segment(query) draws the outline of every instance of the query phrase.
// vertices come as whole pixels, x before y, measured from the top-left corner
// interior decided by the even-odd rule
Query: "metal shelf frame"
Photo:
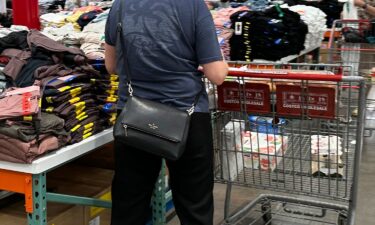
[[[84,155],[94,151],[98,148],[113,141],[113,129],[108,129],[81,142],[70,146],[65,147],[50,153],[36,160],[31,164],[20,164],[0,161],[0,190],[18,193],[25,195],[25,210],[27,214],[28,225],[47,225],[47,202],[56,202],[66,204],[72,204],[92,206],[104,208],[111,208],[111,202],[97,199],[78,196],[67,195],[47,192],[46,187],[47,180],[46,176],[48,172]],[[171,192],[166,190],[166,167],[164,162],[158,181],[155,186],[154,195],[152,202],[153,211],[156,212],[153,217],[151,225],[163,225],[167,224],[166,217],[167,212],[173,207]]]

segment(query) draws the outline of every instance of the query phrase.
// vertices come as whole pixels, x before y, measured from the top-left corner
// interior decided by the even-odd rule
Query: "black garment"
[[[62,77],[57,77],[46,84],[47,89],[57,89],[70,84],[71,83],[76,82],[85,83],[89,81],[89,75],[87,74],[71,74],[73,75],[69,75]]]
[[[93,116],[91,116],[85,119],[78,124],[75,124],[73,128],[71,125],[72,124],[65,124],[65,129],[69,132],[75,132],[80,128],[83,126],[84,127],[89,124],[100,121],[100,120],[99,116],[95,115]]]
[[[80,16],[77,22],[81,28],[82,31],[84,27],[89,23],[96,18],[99,13],[102,13],[99,11],[91,11],[86,13],[85,13]]]
[[[44,35],[39,31],[35,30],[32,30],[28,33],[27,40],[33,56],[39,52],[47,54],[53,57],[53,59],[56,64],[63,63],[67,66],[70,67],[78,66],[82,66],[86,65],[86,61],[87,59],[83,51],[78,48],[72,47],[68,47],[49,38]]]
[[[210,117],[209,113],[194,113],[191,119],[191,123],[186,150],[182,157],[176,162],[167,161],[170,174],[170,185],[172,190],[175,207],[182,225],[213,225],[213,155],[212,132]],[[160,171],[162,159],[156,156],[134,148],[126,146],[115,140],[115,174],[112,187],[112,225],[142,225],[146,224],[152,194],[154,186]]]
[[[53,62],[50,56],[45,54],[41,52],[39,52],[39,53],[28,59],[26,65],[24,65],[22,69],[19,73],[14,81],[18,88],[19,87],[26,87],[31,86],[35,82],[34,71],[40,67],[53,64]]]
[[[48,89],[44,91],[45,98],[46,102],[51,104],[54,103],[63,103],[71,99],[83,94],[90,90],[91,86],[91,84],[83,83],[74,83],[67,86],[59,88],[60,89]]]
[[[0,25],[7,28],[11,27],[13,24],[13,18],[12,14],[10,10],[7,10],[7,13],[4,14],[0,14]]]
[[[88,118],[94,118],[98,119],[99,117],[99,110],[95,108],[91,108],[84,111],[75,117],[68,117],[70,118],[66,120],[65,128],[68,130],[70,130],[87,119]]]
[[[305,48],[304,45],[305,39],[308,32],[308,27],[301,19],[299,14],[291,11],[288,9],[281,9],[283,16],[275,6],[263,12],[257,11],[243,11],[236,13],[231,16],[232,28],[236,30],[242,30],[242,33],[237,33],[230,39],[231,51],[231,60],[250,61],[254,59],[262,59],[276,61],[286,56],[298,54]]]
[[[19,49],[23,50],[27,48],[28,46],[27,39],[28,31],[20,31],[18,32],[13,32],[2,38],[0,38],[0,54],[4,49],[11,48]]]
[[[98,122],[94,121],[96,122],[92,122],[92,126],[91,124],[86,125],[86,128],[85,126],[81,126],[79,130],[76,131],[71,133],[71,137],[70,144],[78,143],[79,142],[87,138],[100,132],[104,130],[105,127],[100,123],[102,122]]]

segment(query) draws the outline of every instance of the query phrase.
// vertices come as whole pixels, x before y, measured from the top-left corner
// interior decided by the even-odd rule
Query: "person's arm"
[[[217,61],[205,64],[202,65],[203,71],[205,75],[210,81],[216,85],[221,85],[224,81],[228,73],[228,65],[224,60],[222,61]]]
[[[206,77],[213,83],[217,85],[221,85],[224,81],[228,72],[228,65],[223,59],[218,40],[212,16],[211,15],[203,1],[195,1],[200,5],[198,5],[196,14],[198,15],[196,19],[196,32],[195,36],[196,41],[195,46],[196,54],[199,64],[203,67],[203,71]]]
[[[119,1],[115,1],[113,6],[108,15],[107,22],[106,20],[105,35],[105,65],[108,72],[108,73],[112,74],[116,74],[116,50],[115,45],[116,47],[117,25],[117,16],[118,12],[114,9],[117,9]]]
[[[366,1],[360,0],[354,0],[354,4],[355,6],[363,8],[365,12],[372,16],[375,16],[375,7],[372,6],[365,2]]]
[[[106,43],[105,46],[105,65],[108,72],[108,73],[112,74],[116,74],[116,51],[115,47]]]

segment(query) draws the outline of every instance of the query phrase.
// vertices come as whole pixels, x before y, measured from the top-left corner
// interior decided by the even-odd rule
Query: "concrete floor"
[[[356,225],[371,225],[375,224],[375,137],[370,138],[365,138],[365,144],[363,152],[360,177],[358,208],[356,218]],[[235,187],[233,190],[231,209],[236,209],[255,197],[259,194],[259,191],[255,189],[240,187]],[[214,192],[215,200],[215,209],[214,224],[220,224],[225,216],[223,214],[224,210],[224,199],[226,186],[221,184],[216,184]],[[180,224],[176,216],[168,225],[178,225]],[[293,225],[288,223],[284,224]]]

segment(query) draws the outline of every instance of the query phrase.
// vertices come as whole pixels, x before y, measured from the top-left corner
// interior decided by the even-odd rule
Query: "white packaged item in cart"
[[[221,131],[222,138],[221,149],[220,154],[221,154],[220,158],[222,161],[222,174],[224,179],[234,180],[238,175],[240,173],[243,171],[244,165],[243,157],[242,153],[236,150],[241,146],[241,131],[243,131],[245,127],[245,122],[242,120],[230,120],[226,125]]]
[[[266,170],[274,170],[283,158],[283,157],[288,145],[288,137],[279,135],[260,133],[247,131],[242,134],[242,141],[245,163],[245,167],[248,168]]]
[[[311,138],[311,153],[313,154],[326,155],[342,155],[343,150],[342,145],[343,147],[342,138],[339,137],[334,135],[327,136],[323,135],[312,135]]]
[[[312,165],[311,163],[312,174],[316,176],[319,175],[341,177],[343,177],[343,161],[342,163],[343,147],[342,138],[334,135],[327,136],[321,135],[311,135],[311,153]]]

